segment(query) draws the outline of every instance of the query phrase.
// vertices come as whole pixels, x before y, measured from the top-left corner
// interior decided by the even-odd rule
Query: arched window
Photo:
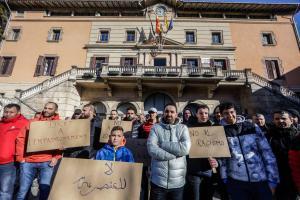
[[[171,98],[167,95],[162,93],[154,93],[145,99],[144,104],[144,110],[147,111],[152,107],[155,107],[158,111],[162,113],[165,105],[169,103],[174,103]]]

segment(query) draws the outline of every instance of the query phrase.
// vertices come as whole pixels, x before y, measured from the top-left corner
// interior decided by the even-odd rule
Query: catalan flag
[[[159,34],[161,33],[161,29],[160,22],[158,16],[156,16],[156,33]]]
[[[167,16],[165,14],[164,18],[165,28],[167,31],[169,28],[168,19],[167,21]]]

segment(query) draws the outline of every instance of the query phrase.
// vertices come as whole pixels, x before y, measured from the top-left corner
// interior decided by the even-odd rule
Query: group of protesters
[[[210,108],[206,105],[198,105],[195,111],[188,109],[184,109],[182,119],[178,117],[177,105],[171,104],[165,105],[162,116],[159,118],[157,108],[150,108],[147,115],[138,115],[133,107],[127,108],[125,116],[122,120],[117,110],[112,110],[108,119],[129,121],[133,122],[131,136],[125,135],[122,126],[116,126],[112,128],[107,145],[100,142],[101,120],[97,117],[95,107],[91,104],[84,105],[82,109],[76,109],[72,117],[64,120],[85,119],[90,119],[90,146],[29,153],[26,152],[27,140],[31,122],[38,121],[61,120],[58,111],[58,105],[54,102],[47,102],[44,107],[42,112],[36,114],[33,119],[28,120],[22,115],[19,104],[9,104],[4,107],[3,116],[0,122],[0,200],[19,200],[28,199],[31,194],[30,190],[34,180],[38,179],[39,193],[38,199],[44,200],[48,198],[50,188],[61,158],[65,157],[128,162],[135,162],[133,154],[126,146],[126,137],[147,139],[147,145],[148,153],[151,158],[151,167],[143,167],[140,199],[147,200],[150,196],[150,200],[181,200],[185,199],[198,200],[212,200],[215,195],[222,200],[294,200],[299,199],[300,189],[300,138],[299,113],[293,109],[279,110],[272,113],[273,117],[272,122],[267,123],[263,114],[255,113],[251,120],[237,114],[236,107],[233,103],[222,103],[213,110],[213,116],[210,116]],[[230,158],[189,158],[191,143],[189,128],[196,127],[208,127],[210,126],[223,126],[225,131],[231,156]]]

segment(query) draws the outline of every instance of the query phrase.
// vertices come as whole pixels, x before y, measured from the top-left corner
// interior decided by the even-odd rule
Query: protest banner
[[[231,157],[230,153],[227,140],[223,126],[212,126],[208,127],[201,127],[189,128],[190,137],[192,145],[189,153],[189,157],[192,158],[207,158],[212,157],[216,158],[221,157]]]
[[[48,199],[51,200],[94,200],[98,199],[117,200],[139,200],[140,194],[142,171],[142,164],[136,163],[117,162],[83,159],[63,158],[60,165],[57,173]]]
[[[88,146],[90,145],[90,120],[86,119],[80,119],[78,120],[69,120],[37,121],[30,124],[29,136],[27,146],[27,152],[35,152],[48,150],[61,149],[73,147]]]
[[[148,153],[147,146],[147,139],[128,138],[127,138],[126,140],[126,144],[125,146],[129,149],[130,149],[133,154],[135,162],[139,163],[143,163],[145,167],[146,166],[149,166],[151,162],[151,158]]]
[[[123,128],[125,137],[129,136],[131,134],[132,128],[132,122],[130,121],[126,121],[108,120],[104,119],[102,122],[101,130],[100,141],[102,143],[107,143],[109,138],[110,133],[113,127],[116,126],[121,126]]]

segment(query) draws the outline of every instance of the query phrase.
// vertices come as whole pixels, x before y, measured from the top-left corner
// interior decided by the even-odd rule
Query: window
[[[108,63],[108,57],[104,57],[105,56],[101,57],[91,57],[90,66],[90,68],[102,68],[102,64],[104,63]]]
[[[281,72],[283,71],[280,65],[279,64],[278,60],[265,60],[267,74],[269,79],[275,79],[280,78],[283,73]]]
[[[196,43],[195,32],[196,31],[186,31],[186,43]]]
[[[54,28],[50,29],[48,36],[48,41],[51,42],[57,42],[61,40],[62,38],[62,29],[60,28]]]
[[[100,30],[100,32],[99,36],[98,41],[101,42],[105,43],[109,41],[109,31],[107,30]]]
[[[13,73],[12,72],[16,58],[16,57],[12,56],[14,57],[0,57],[0,76],[9,76]]]
[[[133,66],[137,64],[137,58],[133,57],[122,57],[121,60],[121,66]]]
[[[215,31],[213,32],[212,33],[212,44],[223,44],[223,40],[222,33],[221,31]]]
[[[12,28],[8,33],[8,35],[7,40],[10,41],[18,41],[20,38],[21,32],[21,28]]]
[[[135,42],[136,38],[135,40],[136,36],[136,32],[133,30],[130,30],[126,31],[126,41],[129,42]]]
[[[272,45],[276,45],[275,40],[274,34],[270,32],[268,33],[262,33],[262,42],[263,46]]]
[[[189,67],[199,67],[199,59],[195,58],[183,58],[182,63],[187,65]]]
[[[211,66],[213,67],[217,67],[222,69],[223,70],[229,70],[230,68],[230,64],[229,59],[211,59]]]
[[[54,76],[55,74],[58,61],[58,57],[56,56],[49,56],[43,57],[45,56],[39,56],[37,63],[35,72],[34,76]]]

